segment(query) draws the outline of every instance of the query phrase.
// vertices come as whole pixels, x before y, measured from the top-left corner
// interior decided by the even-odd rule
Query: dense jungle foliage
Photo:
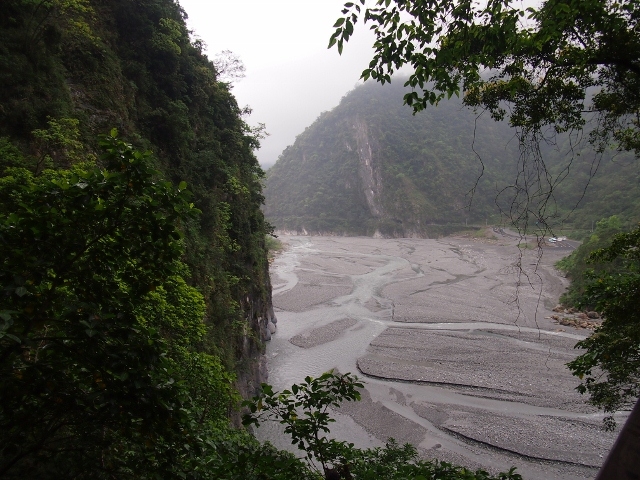
[[[262,172],[253,153],[260,135],[248,128],[228,84],[218,80],[219,72],[190,38],[184,22],[185,14],[175,1],[10,0],[3,2],[0,29],[0,234],[2,293],[0,307],[0,478],[186,478],[218,478],[238,456],[264,451],[279,456],[244,433],[228,430],[239,400],[238,389],[246,395],[257,391],[261,378],[258,366],[264,326],[271,306],[265,240],[269,227],[260,211]]]
[[[623,233],[623,224],[617,214],[596,222],[594,232],[585,239],[580,246],[569,255],[558,262],[556,266],[561,270],[571,279],[571,283],[567,290],[560,299],[564,305],[593,309],[595,305],[587,300],[585,295],[586,287],[589,282],[589,274],[597,272],[602,273],[620,273],[624,267],[620,261],[613,264],[595,264],[589,260],[595,251],[609,246],[616,235]]]
[[[515,131],[504,122],[495,122],[486,115],[477,115],[467,109],[454,97],[415,115],[402,102],[406,90],[399,81],[383,86],[367,83],[348,93],[336,108],[324,113],[287,148],[267,174],[265,215],[276,228],[283,229],[362,234],[371,235],[377,230],[386,235],[431,234],[447,233],[446,225],[495,224],[510,218],[523,186],[512,183],[519,175],[521,153]],[[553,189],[545,208],[544,228],[552,231],[561,229],[587,231],[595,220],[617,214],[626,226],[640,219],[640,171],[631,154],[600,154],[570,135],[558,135],[553,143],[543,145],[541,150]],[[364,180],[368,176],[373,178],[374,209],[368,200],[366,191],[371,185]]]
[[[167,181],[188,183],[194,205],[203,213],[196,218],[186,219],[181,227],[186,247],[183,260],[189,268],[187,282],[197,287],[205,298],[207,323],[206,348],[219,354],[231,371],[244,368],[236,363],[260,350],[257,318],[264,315],[271,299],[263,237],[268,228],[259,209],[262,199],[260,182],[263,174],[253,154],[259,140],[243,120],[229,84],[217,81],[217,73],[197,42],[191,42],[184,21],[185,14],[175,1],[11,0],[3,3],[3,14],[0,18],[0,149],[2,153],[1,174],[5,175],[8,167],[24,166],[36,176],[49,169],[66,170],[81,162],[97,160],[98,136],[116,127],[120,135],[141,150],[152,150],[155,167]],[[255,339],[245,334],[255,330]]]

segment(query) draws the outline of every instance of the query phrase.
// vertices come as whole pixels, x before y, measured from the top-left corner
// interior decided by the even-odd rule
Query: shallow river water
[[[515,465],[525,479],[592,479],[616,437],[601,430],[602,417],[574,390],[578,383],[564,365],[578,354],[572,346],[589,332],[559,325],[549,318],[566,281],[553,269],[554,262],[569,252],[561,248],[519,249],[511,238],[477,239],[454,237],[438,240],[291,236],[281,238],[289,247],[272,265],[273,298],[277,317],[277,331],[267,348],[269,383],[279,390],[332,369],[355,373],[366,383],[362,401],[345,404],[335,415],[338,421],[332,427],[332,435],[361,447],[380,446],[389,437],[414,444],[424,456],[497,472]],[[290,447],[276,424],[259,428],[258,436],[284,448]]]

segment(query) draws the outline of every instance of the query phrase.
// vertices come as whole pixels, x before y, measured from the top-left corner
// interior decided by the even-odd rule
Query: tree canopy
[[[193,453],[202,452],[196,418],[208,428],[216,422],[224,426],[228,407],[233,403],[232,378],[224,371],[218,359],[194,348],[204,335],[204,298],[181,278],[189,272],[180,260],[184,253],[180,224],[197,214],[184,181],[177,188],[167,181],[158,181],[148,155],[117,139],[114,131],[102,139],[104,169],[90,163],[79,164],[70,170],[46,170],[36,177],[27,168],[11,167],[0,180],[0,250],[2,297],[0,304],[0,476],[52,478],[69,475],[80,479],[102,471],[106,475],[145,475],[153,472],[170,477],[189,467]],[[208,387],[196,392],[176,379]]]
[[[585,262],[595,268],[585,274],[582,293],[577,299],[577,305],[595,307],[606,319],[591,337],[577,343],[576,347],[586,351],[569,364],[571,371],[583,381],[578,388],[581,393],[589,393],[591,403],[602,408],[606,412],[611,414],[620,409],[629,407],[640,395],[640,300],[640,226],[632,232],[616,234],[606,247],[591,251]],[[616,425],[613,416],[605,418],[605,425],[610,428]],[[597,237],[589,243],[597,244]]]
[[[415,90],[405,95],[405,102],[418,111],[448,96],[463,94],[465,105],[487,109],[494,118],[508,118],[511,124],[533,136],[549,125],[557,132],[583,128],[585,120],[584,113],[593,113],[600,120],[592,138],[602,146],[614,139],[618,148],[640,152],[640,38],[639,34],[640,4],[631,0],[612,2],[597,0],[546,0],[537,7],[524,7],[521,2],[498,0],[478,3],[464,0],[376,0],[375,6],[363,9],[355,3],[346,3],[330,41],[330,47],[336,44],[340,52],[353,33],[353,26],[362,15],[376,35],[375,53],[369,66],[361,75],[365,79],[372,78],[384,83],[390,81],[393,72],[408,65],[412,71],[406,84]]]
[[[608,147],[640,154],[640,4],[633,0],[613,2],[598,0],[546,0],[536,7],[525,7],[522,3],[509,0],[491,0],[479,3],[468,0],[376,0],[368,7],[365,0],[345,3],[328,46],[337,46],[339,53],[354,33],[354,26],[360,19],[369,24],[376,37],[373,58],[361,78],[389,82],[394,72],[410,70],[406,85],[412,89],[403,100],[417,112],[447,97],[462,95],[464,104],[497,119],[506,119],[517,129],[520,142],[520,172],[514,181],[512,218],[520,223],[533,223],[548,216],[547,204],[561,176],[550,174],[540,153],[541,144],[554,141],[559,132],[575,132],[575,141],[581,141],[585,125],[590,122],[588,139],[600,153]],[[596,160],[591,173],[599,167]]]
[[[70,169],[45,169],[37,176],[25,167],[7,167],[0,178],[0,401],[0,476],[4,479],[36,478],[243,479],[309,478],[306,467],[292,455],[256,441],[247,432],[229,427],[229,415],[239,400],[232,375],[206,345],[207,330],[205,298],[197,288],[188,285],[189,269],[182,261],[185,254],[184,224],[199,215],[184,181],[175,186],[153,168],[151,156],[116,138],[115,131],[101,139],[103,168],[90,161],[77,164]]]
[[[330,430],[328,426],[336,421],[331,415],[333,409],[345,401],[358,401],[363,385],[356,376],[329,371],[316,378],[307,376],[304,381],[280,392],[273,390],[271,386],[263,383],[261,394],[244,403],[250,411],[243,416],[243,424],[259,426],[267,421],[276,421],[284,426],[284,433],[291,438],[291,443],[305,453],[305,459],[311,470],[316,473],[314,478],[364,480],[372,479],[477,480],[522,480],[515,467],[494,476],[481,469],[475,471],[437,460],[429,461],[420,458],[417,449],[410,444],[400,445],[390,437],[383,448],[363,449],[355,448],[353,444],[326,437]]]

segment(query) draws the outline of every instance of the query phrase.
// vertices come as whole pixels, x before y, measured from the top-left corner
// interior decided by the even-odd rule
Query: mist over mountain
[[[400,80],[390,85],[365,84],[348,93],[333,110],[323,113],[286,149],[268,172],[265,188],[265,216],[278,230],[338,234],[398,236],[431,236],[448,231],[447,227],[475,224],[496,224],[513,219],[515,207],[522,208],[522,182],[538,172],[522,171],[520,146],[515,131],[504,122],[495,122],[486,114],[469,110],[455,96],[416,115],[403,102],[404,89]],[[637,162],[624,155],[597,155],[583,139],[560,134],[542,145],[542,159],[550,174],[532,202],[533,209],[530,219],[544,218],[551,228],[589,229],[592,222],[613,214],[620,214],[628,223],[640,219],[640,175]],[[543,210],[540,206],[542,196],[547,203]]]

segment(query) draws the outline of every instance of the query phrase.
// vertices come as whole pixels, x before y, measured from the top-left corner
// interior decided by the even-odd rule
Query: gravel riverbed
[[[414,444],[424,456],[497,472],[515,465],[525,479],[593,479],[617,434],[601,430],[602,414],[587,404],[586,398],[574,391],[579,382],[564,366],[578,354],[573,345],[590,331],[557,324],[550,315],[567,283],[552,265],[571,250],[567,248],[523,249],[516,247],[520,240],[502,236],[493,237],[490,229],[488,238],[451,237],[438,240],[284,236],[289,249],[275,260],[271,270],[278,330],[267,348],[270,383],[281,390],[309,375],[316,376],[332,368],[356,373],[366,382],[362,401],[341,406],[333,435],[364,447],[380,445],[389,437]],[[263,429],[257,434],[282,447],[289,446],[276,427]]]

